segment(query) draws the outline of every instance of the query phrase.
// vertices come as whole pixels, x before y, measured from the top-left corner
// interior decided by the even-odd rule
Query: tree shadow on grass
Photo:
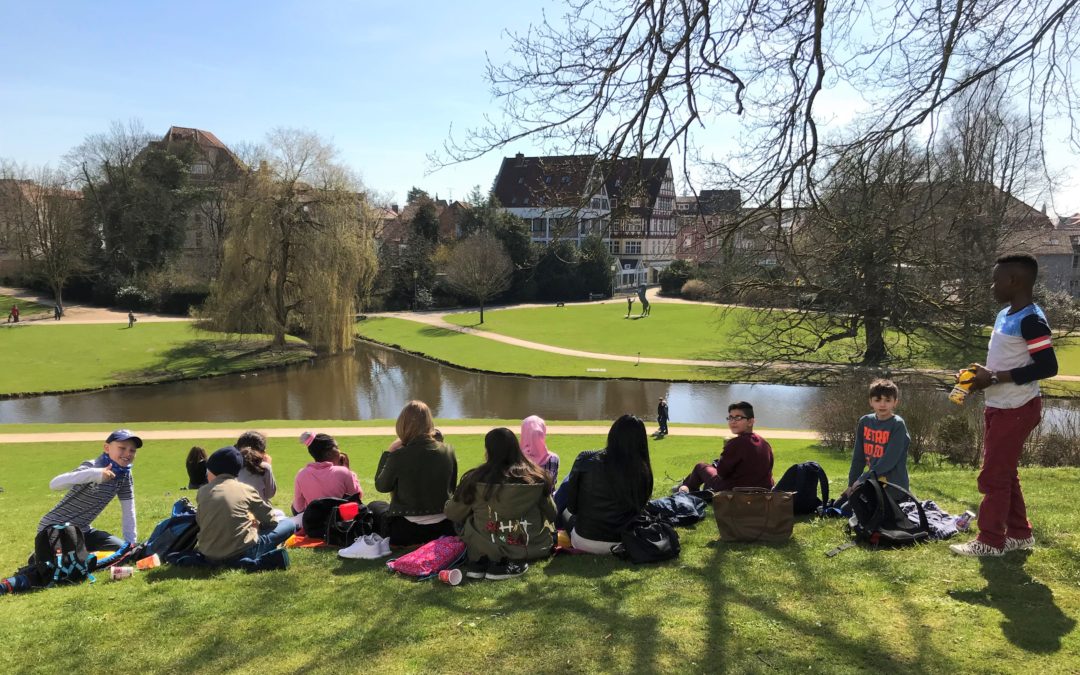
[[[1011,553],[1001,558],[980,558],[980,571],[988,585],[979,591],[949,591],[949,596],[956,600],[993,608],[1004,616],[1001,624],[1003,635],[1015,646],[1028,652],[1050,655],[1061,650],[1063,637],[1076,628],[1076,620],[1066,615],[1055,603],[1052,590],[1034,579],[1026,572],[1025,565],[1030,552]]]
[[[456,330],[434,326],[425,326],[418,332],[425,337],[433,337],[437,338],[457,336],[462,334],[461,332]]]
[[[310,349],[302,343],[288,343],[284,348],[274,349],[268,340],[210,340],[200,339],[177,345],[163,352],[156,362],[142,369],[120,372],[113,375],[129,383],[148,382],[194,374],[219,374],[239,370],[238,363],[245,362],[245,367],[249,368],[256,363],[262,361],[268,365],[293,362],[312,356]]]
[[[745,672],[751,664],[731,662],[739,657],[750,660],[749,649],[753,649],[754,672],[789,672],[797,665],[801,668],[815,661],[843,663],[856,668],[886,672],[893,666],[904,672],[937,673],[948,661],[947,656],[924,641],[910,658],[884,652],[877,635],[869,630],[849,631],[851,622],[860,622],[865,614],[859,606],[869,598],[851,596],[848,579],[842,574],[818,571],[812,561],[822,553],[798,539],[782,544],[732,544],[717,542],[708,544],[713,552],[706,565],[697,571],[708,590],[709,639],[705,656],[705,670]],[[746,556],[769,550],[783,551],[782,560],[790,564],[790,570],[778,569],[777,573],[788,572],[796,580],[794,585],[778,580],[774,586],[747,590],[738,581]],[[748,620],[736,615],[751,611],[756,619],[777,625],[780,633],[796,636],[793,645],[767,639],[740,653],[733,651],[738,647],[729,636],[738,634],[738,626]],[[872,558],[871,566],[879,577],[890,578],[906,562],[883,555]],[[903,608],[903,615],[913,625],[925,625],[925,611],[901,594],[899,601]],[[821,611],[815,614],[786,609],[793,599],[816,598]],[[814,640],[811,650],[798,651],[794,644],[805,644],[806,639]]]

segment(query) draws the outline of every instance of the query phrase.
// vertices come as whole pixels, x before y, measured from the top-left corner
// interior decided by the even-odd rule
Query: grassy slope
[[[485,324],[478,325],[479,314],[470,312],[446,315],[449,322],[546,344],[595,352],[656,357],[691,359],[729,359],[738,358],[731,339],[745,322],[752,318],[755,310],[743,308],[722,309],[706,305],[653,303],[653,315],[645,319],[627,320],[619,305],[597,304],[493,310],[485,311]],[[1061,365],[1061,374],[1080,375],[1080,341],[1067,345],[1059,344],[1057,348]],[[927,366],[952,368],[958,365],[938,354]],[[844,348],[837,346],[820,354],[822,360]]]
[[[221,374],[311,358],[311,352],[296,341],[294,348],[282,353],[269,352],[265,339],[235,340],[216,334],[197,331],[187,322],[147,322],[129,330],[125,324],[108,324],[27,326],[9,330],[3,335],[4,349],[0,351],[0,393],[14,393],[74,390]]]
[[[388,575],[379,561],[342,561],[327,551],[294,551],[291,570],[260,575],[163,568],[120,582],[105,582],[0,599],[7,672],[96,670],[126,672],[134,662],[144,672],[345,672],[593,672],[867,672],[1067,672],[1076,668],[1080,637],[1074,622],[1080,611],[1080,519],[1071,496],[1080,471],[1032,469],[1022,471],[1041,548],[1029,557],[1019,554],[983,563],[952,558],[942,542],[898,551],[849,550],[832,559],[822,553],[845,539],[840,521],[800,521],[789,544],[710,546],[716,531],[711,521],[682,532],[683,554],[677,563],[640,567],[590,556],[564,557],[534,565],[522,579],[449,587],[433,582],[416,583]],[[37,519],[59,498],[45,487],[49,478],[95,453],[94,444],[42,444],[0,447],[0,542],[0,569],[17,567],[31,544]],[[135,470],[141,530],[144,537],[180,493],[187,442],[153,442],[141,451]],[[914,467],[911,478],[918,493],[954,510],[971,506],[976,496],[973,471]],[[651,445],[659,495],[694,462],[713,455],[716,449],[677,435]],[[835,491],[846,472],[846,458],[820,452],[802,442],[775,442],[780,468],[802,459],[818,458],[833,478]],[[301,445],[273,440],[271,450],[281,489],[274,503],[288,505],[293,474],[305,462]],[[388,439],[342,439],[370,499],[377,456]],[[600,444],[600,437],[551,437],[550,442],[567,466],[576,452]],[[450,437],[465,468],[480,458],[480,437]],[[99,521],[104,528],[118,529],[119,509],[113,503]],[[229,441],[209,434],[202,444],[211,449]]]
[[[18,304],[20,312],[20,321],[33,316],[47,314],[51,315],[53,311],[52,306],[41,305],[30,301],[22,300],[16,300],[10,296],[0,295],[0,321],[6,321],[11,308],[12,304]]]
[[[496,342],[483,338],[401,319],[377,317],[364,320],[357,324],[358,335],[384,344],[393,345],[467,368],[515,374],[588,378],[626,378],[688,380],[730,379],[731,375],[722,369],[633,363],[563,356]]]

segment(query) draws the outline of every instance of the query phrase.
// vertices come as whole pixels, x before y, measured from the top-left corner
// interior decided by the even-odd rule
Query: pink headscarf
[[[521,447],[524,454],[537,465],[541,465],[548,460],[550,454],[546,445],[546,425],[543,419],[538,416],[534,415],[523,420],[521,430]]]

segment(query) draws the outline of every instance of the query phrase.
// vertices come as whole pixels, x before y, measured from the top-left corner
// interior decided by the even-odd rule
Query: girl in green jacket
[[[553,543],[555,508],[551,495],[551,476],[523,454],[516,435],[508,428],[495,428],[485,436],[486,458],[484,464],[466,473],[454,494],[445,507],[446,516],[460,526],[461,536],[467,546],[466,576],[476,579],[504,579],[523,574],[528,568],[526,561],[546,558],[550,553]]]

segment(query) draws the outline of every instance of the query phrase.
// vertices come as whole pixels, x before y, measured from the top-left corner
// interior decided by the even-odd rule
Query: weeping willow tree
[[[311,132],[278,129],[270,134],[264,147],[257,152],[258,167],[238,182],[230,199],[231,230],[225,242],[221,271],[214,283],[203,314],[207,327],[233,333],[269,333],[275,348],[284,348],[288,333],[302,333],[317,351],[328,354],[352,349],[353,325],[357,307],[357,294],[376,267],[372,237],[375,220],[352,173],[336,161],[336,150]]]

